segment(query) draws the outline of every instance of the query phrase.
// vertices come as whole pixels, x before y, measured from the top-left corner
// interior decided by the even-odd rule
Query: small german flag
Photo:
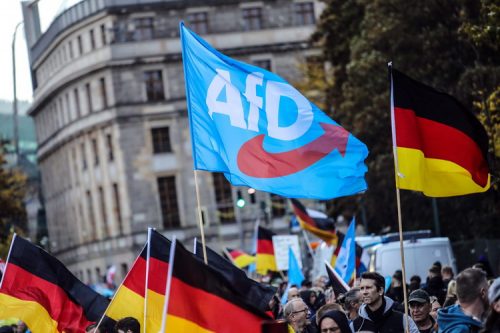
[[[487,191],[490,186],[490,177],[487,161],[488,137],[483,127],[476,117],[453,97],[416,81],[389,66],[391,74],[391,102],[393,138],[393,143],[395,150],[395,160],[397,169],[396,182],[398,188],[419,191],[430,197],[444,197],[468,194]]]
[[[299,200],[295,199],[290,199],[291,201],[293,210],[302,228],[312,233],[327,243],[331,245],[337,245],[337,236],[335,226],[333,220],[328,218],[314,218],[309,214],[304,206]]]
[[[59,332],[85,332],[85,328],[92,323],[98,321],[102,316],[108,304],[108,300],[91,289],[76,278],[62,263],[40,248],[15,234],[12,244],[0,290],[0,318],[15,317],[25,322],[32,332],[54,333]]]
[[[260,226],[258,226],[257,235],[256,267],[256,271],[260,274],[264,275],[269,271],[277,271],[277,269],[272,238],[275,234],[270,230]]]
[[[217,271],[206,265],[183,247],[180,243],[176,241],[175,248],[171,285],[168,303],[166,332],[189,332],[206,333],[210,332],[225,333],[251,333],[260,332],[262,321],[270,319],[267,315],[245,303],[241,296],[237,294],[229,287],[226,279]]]
[[[147,244],[146,244],[130,269],[121,285],[120,285],[106,311],[105,316],[115,321],[117,321],[125,317],[133,317],[137,319],[141,325],[141,332],[144,332],[144,306],[145,288],[146,274],[147,252]]]
[[[252,256],[243,251],[235,249],[227,248],[226,251],[229,256],[229,258],[238,268],[242,268],[246,267],[255,262],[255,256]]]

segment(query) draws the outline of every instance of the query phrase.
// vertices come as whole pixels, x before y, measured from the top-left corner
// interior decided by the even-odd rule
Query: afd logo
[[[263,74],[258,72],[246,76],[244,96],[249,103],[248,117],[246,121],[239,90],[232,84],[229,71],[216,68],[217,74],[211,82],[208,88],[206,99],[209,114],[212,119],[214,113],[226,115],[229,119],[230,125],[239,128],[258,133],[260,112],[264,110],[267,120],[267,137],[285,142],[299,139],[309,131],[314,122],[314,111],[310,102],[294,88],[288,84],[280,82],[267,80],[264,88]],[[269,152],[264,149],[264,142],[266,135],[260,133],[243,144],[238,152],[237,161],[239,170],[248,176],[259,178],[272,178],[290,175],[305,169],[337,149],[343,157],[345,154],[349,133],[339,125],[325,123],[319,123],[324,133],[312,141],[296,149],[280,152]],[[288,98],[294,102],[297,109],[296,118],[286,126],[279,126],[280,101],[282,97]],[[262,97],[257,95],[257,89],[260,85],[264,89],[265,99],[265,105]],[[224,92],[226,97],[223,102],[217,98]]]

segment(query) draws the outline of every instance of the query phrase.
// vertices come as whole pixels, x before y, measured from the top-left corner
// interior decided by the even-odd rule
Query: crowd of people
[[[488,279],[487,274],[481,267],[467,268],[454,277],[452,267],[442,266],[436,262],[429,270],[428,275],[424,284],[418,276],[411,277],[410,284],[403,286],[402,271],[396,271],[392,277],[390,287],[386,288],[386,278],[375,272],[365,272],[356,281],[354,286],[345,293],[335,293],[326,277],[320,277],[312,283],[306,280],[299,286],[294,285],[286,289],[286,281],[281,284],[276,295],[270,303],[269,310],[275,318],[287,322],[289,333],[317,333],[392,332],[431,333],[500,333],[500,278]],[[104,320],[97,329],[97,324],[91,324],[85,331],[89,333],[140,333],[140,323],[136,318],[126,317],[117,322]],[[0,333],[30,333],[24,322],[20,322],[15,325],[0,327]],[[407,301],[409,317],[405,317],[404,294],[405,288],[408,294]],[[283,298],[285,292],[287,301],[283,306],[279,300]]]

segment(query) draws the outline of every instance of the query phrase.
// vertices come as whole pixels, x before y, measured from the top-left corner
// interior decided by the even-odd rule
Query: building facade
[[[39,158],[51,250],[84,282],[94,283],[103,276],[108,265],[117,265],[119,277],[126,273],[146,240],[148,227],[154,227],[170,237],[174,235],[188,245],[194,237],[199,237],[191,144],[185,99],[184,80],[178,26],[181,20],[215,47],[229,56],[269,69],[293,83],[301,77],[299,65],[319,52],[311,48],[308,41],[322,7],[319,1],[287,0],[259,1],[214,0],[210,1],[108,0],[84,0],[60,14],[45,32],[40,32],[36,3],[24,1],[23,9],[34,91],[34,101],[29,113],[35,120]],[[286,228],[286,203],[283,198],[259,192],[253,194],[246,189],[232,187],[220,173],[197,172],[206,237],[210,244],[249,248],[255,220],[260,217],[277,228]],[[242,209],[236,206],[237,199],[244,199],[246,203]]]

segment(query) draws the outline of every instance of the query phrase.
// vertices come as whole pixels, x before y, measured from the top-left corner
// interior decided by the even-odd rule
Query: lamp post
[[[16,26],[13,34],[12,43],[12,54],[13,76],[13,131],[15,150],[16,161],[16,165],[19,165],[19,139],[18,116],[17,94],[16,77],[16,65],[15,44],[17,31],[19,27],[24,23],[21,20]]]

